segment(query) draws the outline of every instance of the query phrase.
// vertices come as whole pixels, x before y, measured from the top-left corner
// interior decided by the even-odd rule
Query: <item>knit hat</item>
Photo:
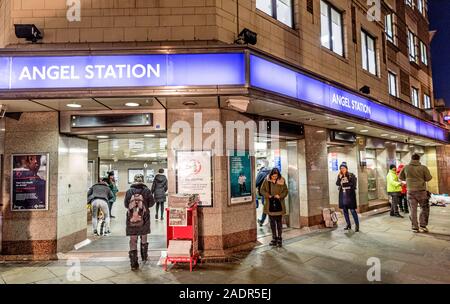
[[[342,162],[339,168],[345,167],[348,171],[348,167],[346,162]]]
[[[134,177],[134,182],[139,183],[144,183],[144,175],[140,174],[136,174]]]

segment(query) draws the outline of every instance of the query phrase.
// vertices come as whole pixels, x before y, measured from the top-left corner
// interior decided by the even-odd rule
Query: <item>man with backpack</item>
[[[268,167],[267,169],[268,164],[267,160],[264,160],[263,164],[258,173],[256,179],[256,183],[257,193],[261,198],[261,204],[264,205],[264,197],[261,193],[261,187],[265,179],[270,172],[271,171]],[[258,219],[259,226],[263,226],[267,216],[267,214],[263,212],[261,218],[262,219]],[[258,209],[258,198],[256,198],[257,207]]]
[[[131,269],[136,271],[139,267],[137,247],[139,235],[141,240],[140,246],[142,262],[146,262],[148,258],[148,246],[147,235],[150,234],[150,209],[155,203],[154,198],[150,190],[144,183],[144,176],[141,174],[137,174],[134,178],[134,183],[127,192],[125,197],[124,204],[127,210],[126,221],[126,235],[130,237],[130,249],[129,254]]]

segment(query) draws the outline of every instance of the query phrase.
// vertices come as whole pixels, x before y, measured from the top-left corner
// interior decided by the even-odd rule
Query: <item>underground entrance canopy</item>
[[[7,92],[30,89],[68,89],[113,88],[185,87],[242,86],[246,85],[286,96],[302,102],[402,130],[440,141],[448,142],[448,134],[446,130],[432,124],[329,84],[274,62],[252,54],[248,56],[242,52],[230,53],[182,54],[133,55],[45,56],[26,56],[0,57],[0,91]],[[248,63],[250,68],[246,69]]]

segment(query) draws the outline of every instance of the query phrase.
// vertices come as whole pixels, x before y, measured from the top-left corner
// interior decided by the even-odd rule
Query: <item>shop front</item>
[[[336,167],[343,161],[349,162],[349,168],[358,174],[360,211],[368,210],[369,201],[385,198],[383,180],[388,162],[405,161],[411,153],[396,145],[389,146],[382,134],[388,134],[390,141],[398,143],[413,139],[432,164],[434,146],[448,143],[448,135],[445,129],[394,109],[283,63],[262,53],[245,48],[224,47],[205,49],[196,49],[96,51],[66,51],[4,52],[0,58],[0,103],[6,106],[9,112],[21,112],[20,119],[6,118],[4,159],[8,160],[16,154],[48,153],[48,210],[14,212],[11,207],[11,162],[5,161],[3,172],[3,254],[54,258],[57,252],[69,250],[87,236],[85,209],[86,185],[105,170],[117,170],[120,182],[125,188],[130,169],[143,170],[149,180],[156,169],[150,161],[156,152],[147,151],[141,154],[144,162],[118,166],[112,152],[102,160],[90,149],[90,141],[106,136],[118,139],[125,134],[142,138],[146,135],[158,134],[166,139],[166,167],[170,193],[177,193],[183,180],[179,177],[181,151],[205,151],[198,161],[209,168],[210,175],[202,177],[196,187],[204,193],[205,205],[200,208],[200,246],[204,256],[223,257],[233,252],[255,246],[258,235],[255,181],[257,169],[264,157],[271,167],[280,167],[290,189],[285,225],[293,228],[320,225],[322,221],[322,209],[334,204],[337,191],[335,186]],[[132,116],[145,113],[153,114],[152,124],[135,126]],[[353,143],[331,139],[331,133],[340,131],[355,135]],[[100,125],[112,121],[102,118],[113,113],[125,125]],[[278,121],[269,128],[261,127],[260,121]],[[290,131],[283,135],[282,125],[283,121],[290,124]],[[234,182],[240,193],[236,195],[231,188]],[[78,105],[78,110],[69,109],[69,105]],[[379,148],[375,139],[384,144]],[[239,163],[241,173],[234,166]]]

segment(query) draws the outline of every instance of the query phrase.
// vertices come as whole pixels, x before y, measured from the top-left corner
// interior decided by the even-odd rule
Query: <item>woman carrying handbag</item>
[[[288,194],[288,190],[285,179],[281,175],[279,169],[273,168],[264,181],[261,187],[260,193],[265,197],[266,203],[264,206],[264,213],[269,215],[269,219],[273,237],[270,245],[280,247],[282,246],[282,218],[286,213],[286,208],[284,200]]]

